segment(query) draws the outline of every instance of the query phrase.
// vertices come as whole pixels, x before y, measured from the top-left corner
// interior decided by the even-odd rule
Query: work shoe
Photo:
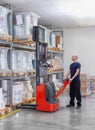
[[[81,105],[80,105],[76,107],[76,109],[80,109],[81,107]]]
[[[67,105],[65,106],[67,107],[74,107],[74,105],[69,104]]]

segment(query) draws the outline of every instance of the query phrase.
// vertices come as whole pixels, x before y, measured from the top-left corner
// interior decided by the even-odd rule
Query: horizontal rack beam
[[[18,48],[22,49],[31,50],[35,51],[36,50],[35,47],[23,45],[18,44],[14,43],[13,46],[13,48]]]
[[[63,54],[64,52],[51,50],[48,50],[49,53],[56,53]]]
[[[9,45],[10,47],[11,44],[12,43],[7,41],[1,40],[0,41],[0,45]]]

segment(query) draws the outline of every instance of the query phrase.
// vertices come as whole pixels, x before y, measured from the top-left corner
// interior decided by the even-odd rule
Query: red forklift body
[[[45,84],[40,84],[40,85],[36,87],[36,92],[37,94],[36,99],[36,103],[37,105],[36,110],[43,111],[52,112],[58,110],[59,106],[59,100],[55,103],[49,103],[46,99],[46,93],[45,88]]]
[[[37,107],[36,105],[36,110],[42,111],[53,112],[59,109],[59,100],[57,99],[58,97],[64,90],[69,83],[68,81],[64,81],[64,85],[61,87],[59,91],[54,97],[56,101],[57,102],[48,102],[46,99],[46,91],[45,84],[40,84],[40,85],[36,87],[36,95],[37,93],[36,98],[36,103]]]

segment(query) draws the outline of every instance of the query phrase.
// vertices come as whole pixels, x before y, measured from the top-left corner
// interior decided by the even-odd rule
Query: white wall
[[[69,65],[72,61],[71,62],[71,57],[73,54],[77,54],[79,57],[79,62],[80,62],[82,66],[81,73],[86,73],[92,75],[94,75],[95,77],[95,27],[90,27],[86,28],[78,28],[68,29],[64,29],[64,51],[65,49],[64,54],[64,67],[65,75],[69,67]]]

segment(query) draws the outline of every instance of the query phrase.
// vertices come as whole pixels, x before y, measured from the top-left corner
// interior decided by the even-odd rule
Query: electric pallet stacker
[[[69,81],[65,80],[63,81],[63,85],[57,93],[56,94],[55,86],[53,82],[48,82],[47,77],[48,77],[47,74],[47,69],[49,66],[47,63],[47,43],[41,42],[42,40],[40,39],[42,30],[42,29],[44,29],[39,26],[35,26],[33,29],[33,40],[36,41],[36,104],[22,104],[16,107],[19,108],[25,108],[30,109],[35,108],[37,110],[42,111],[53,112],[59,109],[59,100],[58,98],[60,95],[64,90],[69,83]],[[44,77],[43,80],[44,83],[40,83],[40,76],[43,76]]]

